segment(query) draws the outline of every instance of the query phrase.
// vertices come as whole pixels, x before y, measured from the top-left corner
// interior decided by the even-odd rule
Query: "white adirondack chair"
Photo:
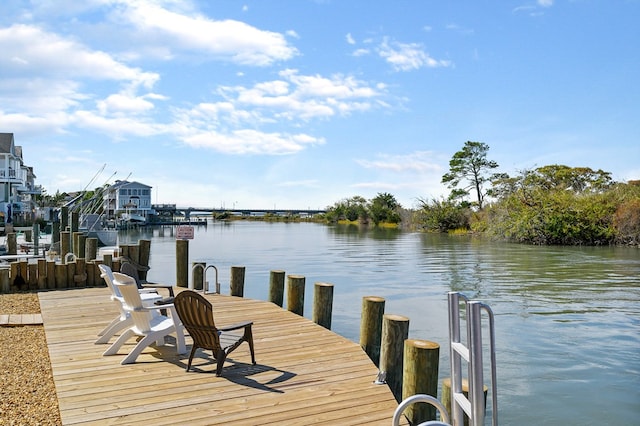
[[[132,318],[133,323],[102,355],[113,355],[117,353],[121,346],[134,336],[142,337],[128,355],[122,360],[121,364],[133,363],[144,349],[155,342],[159,347],[165,344],[165,335],[176,334],[176,349],[179,354],[186,353],[185,341],[183,327],[173,305],[144,306],[135,281],[132,277],[114,271],[114,287],[119,290],[124,299],[123,308]],[[154,310],[158,311],[166,308],[170,313],[170,318],[162,315],[149,316],[148,312]]]
[[[133,325],[133,321],[129,313],[123,309],[123,305],[124,299],[118,289],[113,284],[114,279],[113,272],[109,266],[101,264],[98,266],[101,272],[101,276],[105,281],[111,293],[111,299],[117,307],[119,311],[119,315],[115,318],[102,330],[98,334],[99,337],[94,344],[107,344],[110,338],[122,330]],[[144,290],[140,296],[144,306],[153,306],[156,301],[162,300],[162,296],[156,292]],[[151,315],[157,311],[153,311],[148,314]]]

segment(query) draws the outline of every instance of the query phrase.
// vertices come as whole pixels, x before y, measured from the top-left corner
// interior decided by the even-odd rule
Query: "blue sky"
[[[307,0],[205,1],[96,0],[4,1],[0,5],[0,131],[13,133],[38,181],[50,193],[83,189],[106,163],[91,187],[126,178],[152,186],[153,202],[205,207],[248,208],[322,208],[357,194],[369,199],[381,192],[392,193],[405,208],[449,192],[440,182],[452,155],[469,140],[489,144],[489,159],[499,162],[501,172],[511,173],[555,163],[610,171],[615,180],[640,179],[640,48],[640,0],[370,1]]]

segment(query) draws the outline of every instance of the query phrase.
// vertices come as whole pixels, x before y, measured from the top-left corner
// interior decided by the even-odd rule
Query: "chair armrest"
[[[239,323],[232,325],[224,327],[218,327],[218,331],[225,332],[235,330],[248,327],[252,327],[253,321],[247,321],[245,322]]]
[[[140,284],[143,289],[155,289],[159,288],[162,289],[166,289],[168,290],[171,297],[172,297],[176,296],[174,294],[173,285],[169,284],[155,283],[144,282]]]

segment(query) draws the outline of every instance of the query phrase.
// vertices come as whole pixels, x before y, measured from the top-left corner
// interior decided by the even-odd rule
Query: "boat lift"
[[[470,426],[484,426],[486,401],[484,395],[482,324],[482,311],[487,312],[489,324],[492,415],[492,426],[498,426],[498,418],[494,318],[494,314],[489,306],[478,301],[469,300],[466,296],[458,292],[448,292],[449,329],[451,374],[451,413],[448,413],[439,400],[429,395],[415,395],[404,400],[395,411],[392,424],[398,426],[402,413],[407,407],[416,402],[425,402],[435,406],[441,413],[441,421],[428,421],[418,425],[449,425],[450,418],[453,426],[462,426],[464,422],[464,414],[468,416]],[[461,300],[465,305],[467,335],[464,344],[461,339],[460,322],[460,306]],[[463,359],[467,363],[468,371],[468,397],[464,395],[462,387],[463,376],[462,371],[462,363]]]

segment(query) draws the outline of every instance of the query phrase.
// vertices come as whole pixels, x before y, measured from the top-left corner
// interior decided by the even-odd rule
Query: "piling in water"
[[[287,275],[287,309],[291,312],[295,313],[301,316],[303,315],[304,307],[304,302],[305,284],[306,278],[301,275]]]
[[[269,301],[283,308],[285,274],[285,271],[281,270],[270,270],[269,293]]]
[[[409,318],[399,315],[385,314],[383,318],[381,347],[380,360],[380,371],[386,373],[386,381],[395,397],[399,403],[402,399],[402,386],[404,341],[408,338]]]
[[[230,295],[233,296],[243,297],[244,291],[245,270],[245,266],[232,266],[230,274]]]
[[[421,394],[426,394],[437,398],[439,359],[439,344],[425,340],[407,339],[404,343],[402,400],[414,395]],[[427,421],[436,420],[436,408],[430,404],[422,403],[410,405],[405,411],[405,415],[411,424],[420,424]]]
[[[188,269],[189,247],[189,240],[176,240],[176,285],[179,287],[188,288]]]
[[[314,286],[314,301],[312,319],[315,323],[320,325],[327,329],[331,329],[333,294],[334,284],[320,282],[316,282]]]
[[[360,332],[360,345],[377,367],[379,367],[382,330],[382,324],[385,306],[385,298],[374,296],[365,296],[362,301],[362,308]]]

